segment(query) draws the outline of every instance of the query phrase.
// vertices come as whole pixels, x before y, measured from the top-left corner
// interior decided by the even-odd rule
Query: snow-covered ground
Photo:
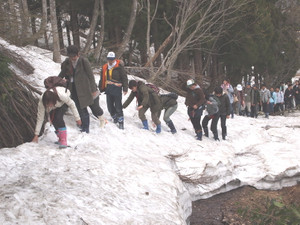
[[[105,95],[100,95],[100,103],[109,122],[104,129],[100,129],[97,121],[92,115],[90,134],[80,133],[71,114],[65,116],[68,132],[68,143],[72,147],[61,150],[54,144],[56,136],[48,125],[44,135],[39,139],[39,143],[26,143],[14,148],[4,148],[0,150],[0,224],[14,224],[47,225],[68,224],[106,224],[150,224],[159,225],[186,224],[191,213],[191,201],[208,197],[246,184],[262,189],[278,189],[284,186],[295,185],[300,179],[300,159],[299,146],[300,114],[296,113],[286,117],[276,117],[252,119],[238,116],[228,120],[228,140],[216,142],[211,138],[204,138],[202,142],[195,140],[194,133],[184,105],[184,98],[178,97],[179,108],[171,117],[179,133],[172,135],[167,127],[162,121],[162,133],[158,135],[154,132],[140,129],[142,125],[137,115],[134,102],[124,110],[125,118],[125,130],[119,130],[110,120],[106,106]],[[22,76],[43,91],[43,81],[46,77],[59,74],[60,64],[53,63],[51,53],[31,46],[20,49],[11,45],[7,47],[24,57],[35,68],[34,75]],[[197,184],[181,182],[178,175],[189,178]],[[9,44],[0,39],[1,46]]]

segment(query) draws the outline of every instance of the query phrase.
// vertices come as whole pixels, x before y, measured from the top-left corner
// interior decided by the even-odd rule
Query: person
[[[293,105],[293,99],[294,95],[293,88],[291,83],[289,83],[288,87],[285,92],[284,95],[284,100],[286,107],[286,111],[287,109],[289,113],[292,109]]]
[[[229,98],[230,102],[230,106],[231,118],[234,118],[233,106],[234,96],[234,90],[231,84],[230,85],[230,80],[228,79],[224,79],[222,84],[221,86],[223,90],[224,94],[225,92]]]
[[[124,102],[122,107],[125,108],[130,104],[135,97],[137,98],[137,102],[138,104],[137,108],[139,117],[142,122],[143,126],[143,129],[149,130],[148,122],[145,115],[146,111],[150,108],[152,121],[153,121],[156,126],[156,132],[157,134],[161,133],[161,123],[159,119],[159,113],[161,109],[161,102],[157,93],[151,88],[146,85],[142,81],[130,80],[129,84],[129,88],[131,92],[129,96],[125,102]]]
[[[34,134],[35,134],[34,138],[33,138],[32,142],[38,142],[38,136],[42,127],[46,113],[49,113],[50,123],[55,127],[55,132],[59,139],[57,144],[59,144],[59,148],[64,148],[68,147],[67,142],[67,131],[65,123],[63,117],[69,106],[75,118],[77,125],[80,126],[81,122],[80,116],[74,102],[70,97],[70,91],[63,87],[54,87],[56,88],[46,90],[39,99],[37,116],[37,120]]]
[[[206,102],[206,106],[207,116],[206,114],[202,121],[202,126],[204,131],[204,135],[207,137],[209,137],[208,125],[209,120],[212,120],[210,129],[212,132],[214,136],[214,140],[219,141],[217,128],[217,124],[220,116],[219,110],[220,104],[219,100],[215,95],[211,95],[208,93],[205,94]]]
[[[269,111],[270,115],[273,115],[274,113],[274,105],[276,105],[277,100],[276,96],[277,98],[276,92],[274,92],[274,88],[271,87],[270,90],[270,94],[271,98],[270,96],[269,107]]]
[[[244,98],[245,100],[243,88],[241,84],[238,84],[235,91],[235,96],[237,96],[238,101],[236,103],[236,114],[241,115],[243,115],[244,117],[245,111],[245,103]]]
[[[250,95],[251,95],[251,117],[253,118],[257,118],[258,116],[258,107],[260,103],[260,93],[258,89],[257,90],[257,86],[255,83],[252,87]]]
[[[299,81],[297,80],[296,79],[295,84],[293,88],[294,95],[295,101],[295,107],[299,109],[300,107],[300,90]]]
[[[99,119],[100,123],[100,127],[104,127],[105,123],[105,119],[103,115],[103,111],[99,104],[99,93],[89,61],[86,58],[79,55],[79,49],[75,45],[71,45],[67,47],[67,52],[68,58],[62,63],[61,67],[61,71],[58,76],[67,80],[67,87],[71,93],[71,97],[75,103],[76,106],[82,121],[81,131],[84,132],[89,133],[89,129],[90,121],[89,113],[87,107],[89,106],[93,114]]]
[[[116,59],[114,52],[109,52],[107,56],[107,63],[103,65],[100,75],[99,88],[101,92],[105,92],[106,96],[107,106],[109,112],[114,122],[114,123],[118,124],[119,129],[124,129],[124,116],[122,106],[122,89],[125,96],[128,91],[128,78],[123,66],[123,61]]]
[[[249,116],[250,118],[251,110],[251,93],[252,89],[249,81],[248,83],[247,81],[246,86],[244,90],[244,96],[245,108],[245,112],[248,118]]]
[[[220,119],[221,121],[222,137],[223,140],[226,140],[227,132],[226,119],[229,119],[230,117],[231,112],[230,109],[230,104],[231,104],[228,96],[225,92],[223,95],[223,89],[220,87],[216,87],[214,91],[215,92],[215,96],[217,96],[220,103],[219,109]]]
[[[263,108],[263,112],[265,113],[265,118],[269,118],[269,104],[271,96],[270,91],[267,89],[265,84],[262,84],[262,87],[260,93],[260,97],[261,103],[260,103]]]
[[[178,95],[174,93],[171,93],[167,94],[163,94],[159,96],[161,103],[161,109],[158,114],[158,118],[159,116],[160,118],[161,110],[165,109],[163,119],[167,125],[170,129],[172,134],[175,134],[177,131],[172,120],[171,121],[170,116],[177,110],[178,104],[176,98],[177,100]]]
[[[187,86],[187,95],[185,100],[185,104],[187,107],[189,118],[192,124],[194,129],[197,136],[197,140],[202,140],[202,127],[200,123],[202,114],[204,109],[205,97],[203,91],[198,84],[197,85],[193,79],[189,79],[186,84]]]
[[[279,113],[277,112],[283,113],[284,109],[284,94],[280,89],[278,86],[275,90],[276,96],[276,103],[274,107],[274,113]]]

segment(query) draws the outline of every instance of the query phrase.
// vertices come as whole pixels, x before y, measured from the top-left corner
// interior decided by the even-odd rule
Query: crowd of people
[[[60,72],[58,76],[65,82],[65,87],[57,86],[47,88],[41,97],[38,105],[37,122],[33,142],[38,142],[38,136],[40,133],[45,116],[48,115],[48,121],[54,126],[58,141],[59,148],[67,148],[67,130],[63,117],[69,106],[74,116],[77,124],[80,128],[81,132],[89,133],[90,122],[89,107],[94,116],[98,118],[100,127],[104,128],[107,121],[104,117],[104,113],[99,104],[99,96],[102,91],[106,94],[106,101],[107,109],[113,121],[119,129],[124,129],[124,114],[123,110],[136,98],[138,115],[142,123],[142,129],[149,130],[148,121],[145,114],[149,108],[151,113],[151,118],[156,127],[155,133],[161,133],[161,129],[160,114],[164,111],[163,119],[173,135],[177,132],[174,124],[170,117],[176,111],[178,106],[176,93],[160,94],[152,87],[141,81],[131,80],[128,83],[128,78],[123,66],[123,61],[116,59],[115,52],[109,52],[107,56],[107,63],[101,67],[100,79],[99,84],[96,84],[90,63],[86,58],[81,56],[77,47],[72,45],[67,48],[68,58],[62,63]],[[269,90],[263,83],[260,91],[256,85],[250,86],[249,82],[244,88],[239,84],[234,88],[226,78],[221,85],[215,88],[212,94],[205,92],[193,79],[189,79],[182,87],[187,93],[185,100],[188,115],[196,135],[196,139],[201,141],[203,134],[209,138],[208,124],[211,119],[211,125],[210,130],[212,131],[214,140],[219,141],[217,125],[220,119],[222,134],[222,139],[226,141],[227,131],[226,120],[231,117],[234,118],[234,114],[251,116],[257,118],[260,108],[264,111],[265,117],[278,112],[282,112],[285,108],[289,110],[294,107],[294,100],[297,107],[300,103],[299,83],[297,81],[295,85],[289,84],[287,88],[284,86]],[[122,105],[122,97],[127,95],[128,89],[132,91]],[[201,118],[205,109],[207,113],[201,123]]]
[[[295,109],[300,107],[300,91],[299,82],[297,79],[294,84],[290,83],[286,84],[282,83],[277,87],[272,87],[268,88],[265,84],[261,84],[261,88],[260,91],[255,83],[252,87],[248,81],[243,89],[242,84],[238,84],[234,90],[233,94],[234,98],[233,104],[233,108],[236,114],[245,116],[249,116],[257,118],[259,110],[263,111],[266,118],[269,118],[269,115],[276,115],[281,114],[283,115],[285,110],[289,112]]]

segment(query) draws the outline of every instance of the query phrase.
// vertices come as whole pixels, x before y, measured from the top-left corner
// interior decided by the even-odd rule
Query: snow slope
[[[186,224],[191,213],[191,201],[211,196],[244,185],[249,185],[263,189],[278,189],[284,186],[295,185],[300,179],[299,129],[300,121],[299,113],[289,117],[272,117],[268,120],[263,118],[254,119],[237,116],[228,120],[228,140],[216,142],[211,138],[206,138],[201,142],[195,140],[194,133],[187,116],[183,98],[179,97],[179,108],[171,117],[179,133],[172,135],[162,120],[162,133],[158,135],[154,132],[140,129],[142,125],[138,118],[134,102],[124,110],[125,118],[125,130],[119,130],[110,120],[106,107],[105,95],[100,95],[100,103],[109,122],[104,129],[100,129],[97,121],[92,115],[90,134],[80,133],[71,114],[65,116],[68,132],[68,143],[72,148],[60,150],[54,143],[56,137],[48,125],[44,135],[39,139],[39,143],[26,143],[15,148],[5,148],[0,150],[0,224],[7,224],[116,224],[153,224],[157,225]],[[47,76],[59,74],[60,66],[52,61],[50,52],[30,46],[21,49],[11,45],[0,39],[0,44],[5,45],[22,56],[35,67],[34,75],[23,77],[43,91],[43,81]],[[183,183],[178,175],[192,179],[192,183]],[[96,80],[100,79],[96,74]]]

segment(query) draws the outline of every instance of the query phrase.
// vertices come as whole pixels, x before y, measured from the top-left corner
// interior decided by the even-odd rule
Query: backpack
[[[54,88],[58,86],[64,87],[67,88],[67,84],[66,80],[63,79],[63,78],[56,76],[51,76],[47,78],[44,81],[45,88],[48,89]]]
[[[177,94],[173,92],[169,92],[171,93],[160,95],[163,96],[167,96],[176,100],[178,99],[178,94]]]
[[[149,83],[148,83],[145,85],[152,89],[155,93],[159,94],[160,90],[158,87],[153,84]]]

